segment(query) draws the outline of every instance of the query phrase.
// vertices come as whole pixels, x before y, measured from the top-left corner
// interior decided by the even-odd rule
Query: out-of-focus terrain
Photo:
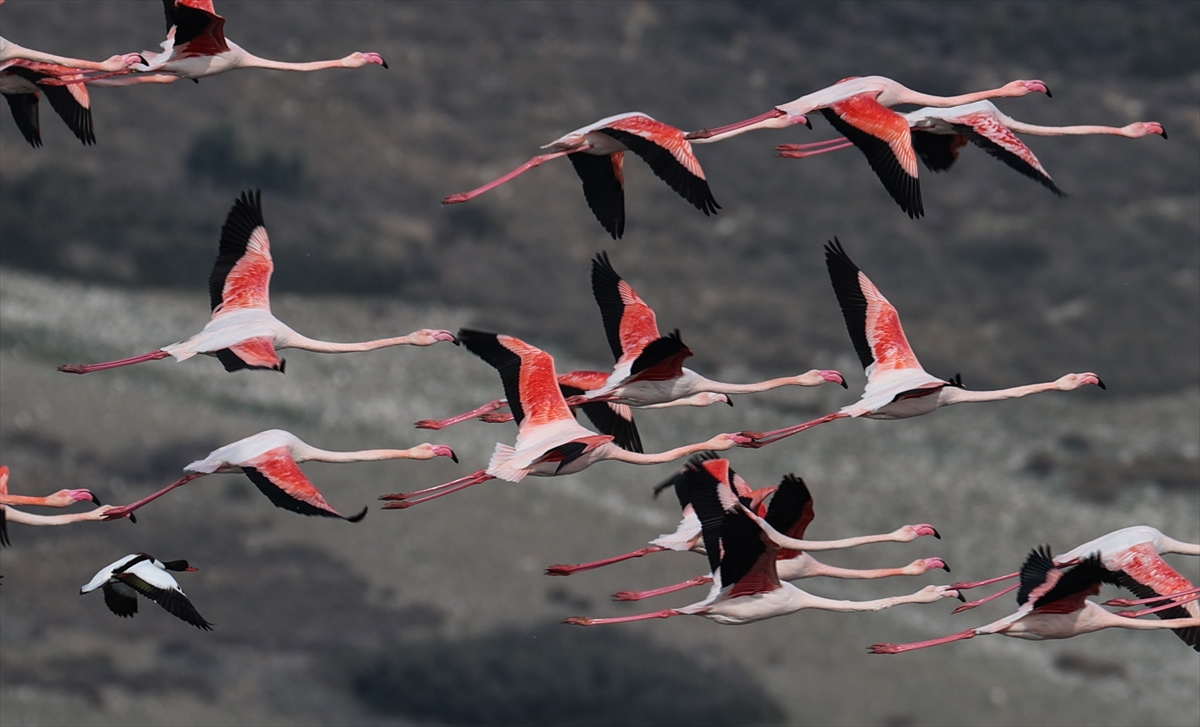
[[[761,450],[731,452],[735,468],[759,487],[793,471],[809,481],[817,507],[812,537],[840,537],[932,521],[945,537],[828,555],[833,564],[874,568],[939,554],[955,572],[873,582],[800,582],[816,594],[861,600],[1012,571],[1036,543],[1061,551],[1114,528],[1145,522],[1188,542],[1200,541],[1200,36],[1197,3],[376,3],[222,3],[229,37],[260,55],[294,61],[378,50],[392,67],[304,75],[249,71],[160,87],[93,90],[98,146],[84,149],[43,103],[43,149],[28,148],[7,116],[0,121],[0,456],[18,493],[90,486],[108,503],[128,502],[176,479],[181,467],[219,445],[276,426],[330,450],[450,443],[463,461],[305,465],[335,507],[349,513],[384,493],[428,487],[482,467],[496,441],[512,441],[513,426],[469,423],[440,433],[413,430],[413,420],[457,413],[500,395],[494,370],[451,345],[335,357],[288,351],[288,374],[225,374],[216,361],[161,362],[74,378],[54,372],[56,364],[131,356],[186,337],[206,321],[208,276],[222,220],[239,189],[261,186],[276,263],[274,311],[297,330],[320,339],[353,340],[467,325],[514,333],[553,352],[562,368],[600,367],[610,360],[588,284],[588,259],[600,249],[697,353],[690,365],[705,375],[739,382],[836,366],[851,385],[736,397],[736,406],[638,415],[648,452],[730,431],[794,424],[850,402],[863,381],[821,262],[821,244],[835,234],[897,307],[922,362],[938,376],[962,372],[969,388],[1010,386],[1092,369],[1111,387],[945,411],[905,422],[839,421]],[[608,593],[681,581],[705,569],[700,556],[666,553],[563,579],[541,575],[544,566],[620,554],[675,526],[674,498],[651,499],[650,488],[674,470],[605,464],[573,477],[486,485],[407,512],[372,511],[360,525],[297,516],[272,507],[243,476],[208,477],[144,509],[138,521],[39,530],[11,524],[0,599],[0,724],[616,724],[1196,724],[1200,719],[1197,656],[1170,634],[1108,633],[1043,645],[993,637],[892,658],[866,655],[868,643],[932,638],[1008,614],[1011,598],[951,618],[952,601],[870,614],[804,613],[736,629],[686,617],[591,631],[557,625],[564,616],[628,614],[698,601],[700,590],[635,604],[610,603]],[[440,209],[437,200],[508,171],[565,131],[635,108],[687,129],[737,121],[846,76],[876,73],[929,93],[949,94],[1041,77],[1056,94],[997,102],[1012,117],[1041,124],[1163,122],[1171,137],[1027,140],[1068,197],[1062,201],[971,147],[948,175],[922,175],[927,218],[908,221],[854,150],[798,161],[773,158],[775,144],[834,137],[828,125],[749,135],[697,149],[722,211],[705,219],[634,160],[629,162],[626,238],[612,242],[589,214],[570,165],[553,162],[469,204]],[[156,46],[163,31],[158,3],[9,1],[0,9],[5,37],[29,46],[88,58]],[[216,630],[202,634],[145,602],[135,620],[119,620],[77,589],[103,564],[140,549],[200,566],[180,582]],[[1200,578],[1196,559],[1171,559],[1192,581]]]

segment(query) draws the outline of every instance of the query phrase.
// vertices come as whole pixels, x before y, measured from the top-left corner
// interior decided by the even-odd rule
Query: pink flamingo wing
[[[227,348],[235,355],[249,368],[260,368],[277,369],[281,367],[281,362],[274,345],[274,339],[267,337],[249,338]]]
[[[609,125],[609,128],[625,131],[648,140],[667,151],[690,173],[701,179],[705,179],[705,175],[693,151],[692,145],[686,140],[684,131],[640,114],[619,119]]]
[[[903,369],[922,369],[905,336],[897,311],[875,286],[865,274],[860,271],[858,277],[860,288],[867,303],[866,318],[866,335],[875,363],[875,371]]]
[[[911,133],[907,120],[901,115],[878,102],[873,94],[865,93],[856,95],[842,101],[832,104],[829,108],[843,120],[857,129],[888,144],[905,173],[914,178],[918,176],[917,158],[911,142]]]
[[[1018,157],[1025,163],[1032,167],[1045,176],[1050,177],[1032,151],[1011,130],[992,115],[984,112],[976,112],[965,116],[961,119],[961,123],[968,125],[977,133],[1008,152]]]
[[[573,371],[558,375],[557,380],[560,386],[567,386],[586,391],[597,389],[603,387],[607,381],[609,374],[605,372],[593,371]]]
[[[260,192],[243,192],[235,202],[222,227],[218,256],[209,279],[210,301],[214,314],[235,309],[256,309],[269,310],[269,287],[273,266],[270,250],[270,243],[262,213]]]
[[[724,598],[726,600],[742,596],[750,596],[762,593],[767,593],[777,589],[781,586],[776,567],[776,561],[779,548],[773,544],[768,544],[765,552],[758,558],[749,572],[737,581]]]
[[[288,447],[279,447],[267,451],[241,464],[242,468],[252,468],[270,484],[265,485],[247,470],[252,480],[277,506],[304,514],[343,517],[325,499],[319,491],[304,474],[295,461]],[[271,492],[268,488],[273,488],[275,492]]]
[[[547,353],[516,338],[500,334],[496,339],[502,346],[518,356],[520,360],[519,387],[521,407],[527,420],[533,426],[560,420],[574,420],[559,387],[552,357]]]
[[[624,311],[621,319],[619,333],[622,350],[621,360],[635,359],[649,343],[660,338],[654,311],[640,297],[626,281],[621,280],[618,286],[618,292],[624,305]]]
[[[1111,569],[1122,571],[1139,583],[1154,590],[1159,596],[1190,590],[1193,586],[1191,582],[1160,557],[1152,543],[1139,543],[1111,558],[1106,559],[1105,565]]]

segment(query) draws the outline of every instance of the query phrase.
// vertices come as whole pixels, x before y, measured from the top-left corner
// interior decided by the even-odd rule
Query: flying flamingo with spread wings
[[[719,208],[709,188],[705,174],[682,131],[637,111],[608,117],[573,131],[542,147],[553,151],[535,157],[511,172],[472,191],[450,195],[442,200],[443,205],[466,202],[551,160],[567,155],[581,179],[586,202],[601,225],[616,240],[623,235],[625,223],[624,182],[623,160],[625,152],[630,151],[642,158],[660,178],[682,197],[706,215],[715,214]]]
[[[916,154],[931,172],[946,172],[957,160],[960,151],[969,141],[1022,174],[1038,182],[1060,197],[1066,196],[1057,186],[1033,153],[1014,132],[1040,136],[1094,135],[1118,135],[1133,139],[1155,134],[1167,137],[1165,129],[1157,122],[1135,122],[1122,127],[1087,125],[1053,127],[1028,124],[1016,120],[1004,114],[991,102],[987,100],[944,109],[925,107],[902,115],[909,125],[912,145]],[[776,147],[779,156],[786,158],[803,158],[855,146],[846,136],[809,144],[787,144]]]
[[[895,654],[996,633],[1029,640],[1063,639],[1108,628],[1121,628],[1141,630],[1172,629],[1190,646],[1200,652],[1200,615],[1183,612],[1172,598],[1179,596],[1195,598],[1196,592],[1169,594],[1167,604],[1135,612],[1111,613],[1086,597],[1099,594],[1101,584],[1124,585],[1122,575],[1107,568],[1097,552],[1080,559],[1077,564],[1064,570],[1057,565],[1047,545],[1033,550],[1022,566],[1017,600],[1019,607],[1015,613],[987,625],[970,629],[945,637],[907,644],[879,643],[868,648],[875,654]],[[1155,622],[1135,620],[1139,615],[1167,611],[1185,614]]]
[[[992,401],[1017,398],[1046,391],[1070,391],[1086,385],[1106,386],[1093,372],[1066,374],[1055,381],[992,391],[971,391],[964,388],[959,375],[950,380],[939,379],[929,374],[921,367],[904,334],[897,311],[867,277],[852,261],[836,238],[825,247],[827,268],[852,341],[867,375],[867,385],[859,401],[813,421],[767,432],[741,432],[752,442],[746,447],[757,448],[836,419],[851,417],[891,420],[928,414],[939,407],[962,403]]]
[[[111,509],[105,515],[105,519],[124,517],[173,490],[203,476],[216,473],[244,473],[275,506],[304,515],[339,518],[356,523],[366,515],[367,507],[354,516],[344,516],[331,506],[297,465],[309,461],[337,463],[401,459],[427,460],[442,456],[458,461],[451,447],[426,443],[405,450],[381,449],[343,452],[318,449],[307,444],[290,432],[276,429],[261,432],[215,450],[205,458],[188,464],[184,469],[188,474],[165,488],[131,504]]]
[[[833,600],[812,595],[782,580],[778,572],[778,545],[768,540],[757,521],[751,519],[750,500],[738,497],[732,488],[727,466],[715,470],[699,467],[688,480],[689,498],[702,525],[704,542],[714,579],[709,595],[706,599],[688,606],[625,617],[601,618],[571,617],[563,623],[586,626],[620,623],[686,615],[702,616],[724,625],[738,625],[789,614],[807,608],[845,612],[858,611],[876,611],[907,603],[930,603],[949,597],[957,597],[957,592],[946,586],[928,586],[913,594],[866,601]]]
[[[613,436],[593,433],[576,421],[559,388],[553,358],[547,353],[515,337],[462,328],[457,334],[463,345],[498,370],[519,431],[515,447],[498,443],[487,467],[463,478],[417,492],[384,495],[380,499],[389,501],[383,509],[405,509],[493,479],[518,482],[528,476],[556,476],[576,473],[599,461],[610,460],[642,465],[667,463],[704,450],[724,451],[749,440],[730,433],[720,434],[705,441],[654,454],[630,452],[613,443]]]
[[[263,218],[260,192],[243,192],[230,211],[222,228],[219,253],[209,280],[212,317],[200,333],[191,338],[139,356],[103,363],[62,365],[57,370],[68,373],[82,374],[166,358],[173,355],[179,362],[200,354],[215,355],[229,373],[243,369],[265,369],[283,372],[285,363],[277,354],[277,349],[294,348],[323,353],[359,352],[400,345],[428,346],[440,342],[456,342],[450,331],[423,329],[406,336],[353,343],[338,343],[315,340],[299,334],[273,316],[270,311],[269,286],[273,266],[268,235]]]
[[[902,104],[915,104],[940,108],[958,106],[990,98],[1023,96],[1035,91],[1051,95],[1048,87],[1041,80],[1016,80],[998,88],[949,97],[934,96],[913,91],[891,79],[879,76],[846,78],[833,85],[801,97],[754,118],[721,127],[691,132],[685,136],[694,143],[711,143],[753,130],[765,128],[786,128],[799,122],[810,125],[806,115],[819,110],[834,127],[861,150],[891,196],[911,218],[920,218],[924,213],[918,178],[917,156],[914,150],[908,121],[890,107]]]
[[[44,93],[51,106],[84,145],[91,145],[95,143],[89,93],[83,83],[75,83],[64,86],[41,85],[42,80],[57,78],[66,79],[81,77],[78,70],[64,66],[21,60],[7,62],[0,70],[0,94],[4,95],[16,124],[26,141],[36,148],[42,145],[40,130],[39,109],[40,95]]]
[[[750,508],[778,531],[794,539],[808,544],[807,551],[820,551],[847,548],[875,542],[910,542],[918,537],[930,535],[940,539],[940,534],[930,525],[924,524],[904,526],[891,533],[825,541],[804,541],[805,533],[814,516],[812,497],[804,481],[792,474],[784,476],[778,487],[766,489],[775,492],[765,512],[752,501]],[[792,581],[815,577],[828,577],[844,579],[876,579],[897,576],[919,576],[933,569],[950,571],[943,559],[936,557],[918,559],[900,568],[852,569],[829,566],[812,557],[808,552],[787,548],[780,548],[777,555],[776,571],[781,581]],[[623,591],[614,595],[614,600],[625,601],[654,597],[712,582],[712,575],[705,575],[675,585],[646,591]]]
[[[732,384],[708,379],[681,365],[693,352],[682,342],[677,330],[666,338],[660,335],[654,311],[613,268],[606,252],[601,252],[592,261],[591,283],[594,296],[599,306],[606,335],[615,360],[612,373],[574,372],[558,377],[569,406],[589,406],[603,401],[615,406],[651,409],[684,406],[706,406],[719,402],[733,405],[729,395],[761,392],[784,386],[817,386],[829,381],[847,387],[842,374],[833,370],[811,370],[803,374],[748,384]],[[474,410],[443,420],[424,420],[416,424],[418,428],[437,429],[475,417],[490,421],[506,421],[512,418],[490,413],[507,404],[506,400],[498,399]],[[593,421],[605,433],[617,435],[594,417]],[[568,394],[566,386],[584,391]],[[632,425],[632,415],[620,414]]]
[[[216,14],[212,0],[164,0],[168,38],[161,44],[162,52],[145,51],[141,54],[145,59],[127,69],[88,79],[89,84],[99,86],[124,86],[148,83],[172,83],[182,78],[195,80],[237,69],[248,68],[306,72],[335,68],[360,68],[373,63],[388,68],[383,58],[375,52],[356,52],[339,59],[297,63],[271,60],[255,56],[224,36],[225,18]]]

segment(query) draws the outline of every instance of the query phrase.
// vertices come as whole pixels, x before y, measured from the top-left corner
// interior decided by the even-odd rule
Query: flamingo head
[[[848,389],[848,385],[843,376],[837,370],[820,370],[819,374],[824,382],[835,383],[841,385],[844,389]]]
[[[1018,97],[1026,95],[1030,93],[1044,93],[1049,97],[1053,97],[1053,95],[1048,87],[1043,81],[1034,79],[1032,80],[1016,80],[1004,85],[1001,89],[1004,97]]]
[[[936,557],[932,557],[917,561],[923,568],[922,572],[934,569],[941,569],[950,573],[950,569],[943,559]]]
[[[410,450],[416,459],[432,459],[440,456],[450,458],[453,462],[458,463],[459,461],[455,453],[449,446],[437,444],[424,443]]]
[[[707,406],[718,403],[723,403],[729,406],[733,406],[733,400],[726,394],[707,392],[703,392],[696,395],[694,399],[696,406]]]
[[[428,346],[440,342],[449,342],[459,346],[457,338],[449,331],[445,330],[422,329],[409,335],[411,345],[422,346]]]
[[[98,497],[88,489],[74,489],[70,490],[66,490],[72,502],[89,501],[98,506],[102,504]]]
[[[1152,134],[1156,134],[1161,135],[1165,140],[1167,137],[1167,133],[1161,124],[1157,122],[1135,122],[1122,128],[1122,131],[1125,136],[1132,138],[1140,138]]]
[[[388,64],[378,53],[370,52],[355,52],[343,59],[343,66],[350,68],[357,68],[362,67],[368,64],[375,64],[380,65],[385,68],[389,68]]]
[[[937,539],[941,539],[941,537],[937,530],[931,525],[923,523],[918,525],[909,526],[915,535],[915,537],[932,536]]]
[[[1095,385],[1103,389],[1107,388],[1101,379],[1096,374],[1089,372],[1077,374],[1067,374],[1055,381],[1055,388],[1061,391],[1070,391],[1086,385]]]
[[[87,501],[91,501],[97,505],[101,505],[100,501],[90,490],[84,489],[66,489],[55,492],[45,498],[45,505],[52,507],[66,507],[76,502]]]
[[[124,67],[129,68],[135,65],[141,65],[146,66],[148,63],[144,56],[139,53],[130,53],[119,56],[119,57]]]

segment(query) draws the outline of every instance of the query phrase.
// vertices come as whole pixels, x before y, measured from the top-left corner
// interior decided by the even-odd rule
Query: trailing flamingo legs
[[[558,564],[547,567],[544,575],[555,576],[566,576],[602,567],[649,554],[669,550],[660,546],[649,546],[639,550],[605,559],[577,565]]]

